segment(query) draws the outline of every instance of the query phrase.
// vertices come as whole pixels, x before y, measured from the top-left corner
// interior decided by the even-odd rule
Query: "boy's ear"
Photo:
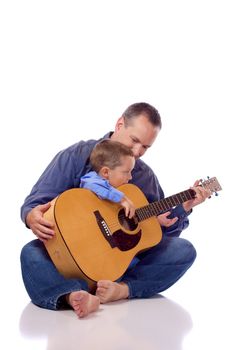
[[[105,166],[103,167],[102,167],[99,173],[99,175],[106,179],[109,179],[109,173],[110,169],[106,166]]]

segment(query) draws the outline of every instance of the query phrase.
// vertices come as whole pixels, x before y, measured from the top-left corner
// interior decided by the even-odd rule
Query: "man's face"
[[[152,125],[144,115],[140,115],[132,120],[130,125],[125,126],[124,118],[122,116],[117,122],[114,134],[112,135],[112,139],[120,142],[131,148],[136,159],[141,157],[154,142],[160,130],[161,129],[157,126]]]

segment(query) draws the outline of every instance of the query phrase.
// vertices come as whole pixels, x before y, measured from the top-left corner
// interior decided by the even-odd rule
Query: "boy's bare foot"
[[[122,282],[118,283],[107,280],[101,280],[97,282],[96,296],[100,298],[100,303],[105,303],[109,302],[128,298],[129,294],[129,290],[128,285]]]
[[[82,318],[86,316],[90,313],[95,311],[99,308],[100,300],[97,296],[92,295],[85,291],[81,290],[79,291],[71,292],[71,293],[67,295],[66,299],[69,305],[72,307],[79,318]]]

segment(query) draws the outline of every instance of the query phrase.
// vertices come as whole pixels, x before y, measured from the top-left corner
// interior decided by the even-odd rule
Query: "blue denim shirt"
[[[30,210],[40,204],[44,204],[50,201],[63,192],[68,189],[80,187],[80,183],[81,177],[92,170],[89,159],[92,150],[96,143],[100,142],[102,140],[110,137],[112,133],[108,133],[103,138],[96,140],[81,141],[63,150],[57,154],[47,167],[33,187],[30,194],[26,198],[21,208],[21,217],[24,222],[27,215]],[[132,178],[129,182],[138,186],[146,196],[149,203],[160,200],[164,198],[164,193],[155,174],[149,166],[140,159],[137,159],[132,174]],[[187,215],[181,204],[171,210],[172,212],[170,216],[172,218],[177,216],[179,218],[176,223],[168,228],[162,227],[163,233],[170,236],[179,236],[182,230],[186,228],[189,223]]]
[[[81,178],[80,187],[88,189],[95,193],[100,199],[107,199],[113,202],[119,203],[124,196],[124,193],[115,188],[111,185],[110,185],[109,181],[103,178],[94,171],[91,171],[85,175]]]

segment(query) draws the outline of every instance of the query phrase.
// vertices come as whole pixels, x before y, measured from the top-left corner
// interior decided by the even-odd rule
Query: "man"
[[[104,280],[98,281],[95,295],[89,293],[86,281],[78,279],[65,279],[56,269],[48,255],[43,243],[49,239],[53,239],[54,233],[52,223],[43,218],[43,214],[49,209],[51,200],[64,191],[80,185],[80,178],[91,170],[89,158],[92,150],[97,143],[106,138],[123,143],[131,149],[136,160],[132,175],[131,183],[135,184],[143,191],[149,202],[155,201],[164,198],[164,193],[153,171],[140,158],[153,144],[161,129],[161,119],[157,110],[152,106],[146,103],[136,103],[128,107],[116,123],[114,132],[109,133],[99,140],[82,141],[58,153],[41,176],[22,206],[21,213],[22,219],[38,238],[29,243],[22,249],[21,256],[22,273],[25,286],[32,301],[37,305],[48,309],[57,310],[70,305],[79,317],[83,317],[97,310],[100,303],[106,303],[112,301],[129,298],[148,298],[170,287],[185,273],[195,260],[196,252],[191,243],[179,237],[180,233],[188,226],[188,216],[191,212],[193,207],[204,201],[211,193],[198,185],[198,180],[194,185],[196,197],[157,217],[163,232],[163,238],[159,244],[137,255],[132,264],[118,282]]]

